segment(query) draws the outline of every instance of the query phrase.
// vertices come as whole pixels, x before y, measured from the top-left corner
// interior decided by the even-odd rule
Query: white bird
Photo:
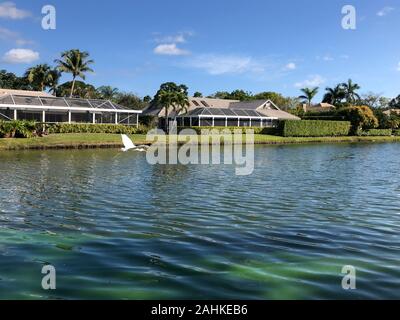
[[[121,135],[124,148],[120,149],[124,152],[128,152],[126,151],[132,150],[141,152],[145,152],[148,148],[149,147],[144,145],[140,146],[136,146],[128,136],[124,134]]]

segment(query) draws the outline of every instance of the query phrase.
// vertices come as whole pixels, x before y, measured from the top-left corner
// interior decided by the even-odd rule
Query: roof
[[[216,117],[230,118],[229,117],[235,118],[239,117],[264,118],[271,118],[263,114],[254,110],[250,110],[225,108],[208,108],[202,107],[204,108],[198,108],[193,110],[182,116],[187,117],[200,116],[209,117],[209,116]]]
[[[73,110],[94,111],[105,112],[134,113],[142,113],[138,110],[133,110],[112,102],[108,100],[90,99],[60,98],[61,97],[47,96],[43,97],[39,96],[17,95],[11,94],[8,94],[0,96],[0,108],[11,108],[49,110]]]
[[[383,113],[389,116],[392,114],[400,115],[400,109],[390,109],[383,112]]]
[[[4,89],[0,88],[0,96],[9,94],[16,95],[22,95],[38,97],[53,97],[51,94],[43,92],[37,91],[19,90],[8,89]]]
[[[232,116],[239,117],[234,113],[239,113],[246,116],[248,110],[256,111],[258,115],[252,115],[259,117],[267,117],[283,119],[288,119],[299,120],[300,118],[281,110],[270,100],[241,101],[237,100],[214,99],[206,98],[195,98],[189,97],[189,105],[187,109],[188,113],[186,116],[190,115],[194,116],[201,115],[207,115],[220,116],[224,115],[224,112]],[[153,105],[144,110],[144,114],[149,115],[163,117],[165,116],[165,109],[159,106]],[[213,110],[214,115],[206,112],[207,109],[215,109],[222,110],[222,114],[217,111]],[[176,115],[172,107],[168,111],[168,116],[176,116]],[[202,109],[203,114],[193,113],[194,110],[199,110]],[[228,111],[223,110],[228,109],[233,111],[233,113]]]

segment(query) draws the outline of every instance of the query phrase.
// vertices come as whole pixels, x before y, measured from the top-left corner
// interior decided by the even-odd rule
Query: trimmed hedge
[[[287,137],[314,137],[337,136],[348,136],[350,132],[351,127],[351,123],[348,121],[334,121],[312,120],[286,120],[280,122],[279,128],[282,136]]]
[[[56,124],[52,124],[46,125],[48,133],[54,134],[55,133],[97,133],[120,134],[146,134],[150,128],[143,126],[135,127],[137,126],[130,126],[110,124],[97,124],[75,123],[60,123]]]
[[[396,136],[400,136],[400,130],[393,130],[393,135]]]
[[[266,128],[256,127],[234,127],[230,126],[232,127],[178,127],[178,132],[180,132],[185,129],[190,129],[194,130],[197,134],[201,134],[202,129],[203,130],[214,130],[220,132],[225,131],[223,130],[228,130],[232,133],[236,130],[241,130],[244,135],[248,129],[254,130],[254,134],[274,135],[278,134],[278,129],[276,128],[270,127]]]
[[[365,131],[361,132],[360,136],[391,136],[392,134],[392,129],[372,129]]]

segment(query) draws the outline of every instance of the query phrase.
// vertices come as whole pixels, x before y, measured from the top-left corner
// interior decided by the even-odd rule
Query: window
[[[201,100],[201,103],[206,107],[211,107],[203,100]]]

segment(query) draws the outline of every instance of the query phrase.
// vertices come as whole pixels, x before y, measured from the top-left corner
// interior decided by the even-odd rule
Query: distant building
[[[400,109],[389,109],[391,110],[387,110],[383,112],[385,115],[390,116],[393,114],[398,115],[400,115]]]
[[[262,100],[243,102],[236,100],[231,100],[204,98],[195,98],[191,97],[189,100],[189,106],[186,113],[184,112],[175,113],[172,106],[168,112],[168,117],[169,121],[176,119],[178,126],[198,126],[225,127],[229,126],[246,127],[271,127],[275,125],[278,120],[292,119],[293,120],[301,120],[298,117],[283,111],[270,100]],[[162,124],[165,120],[165,107],[154,105],[147,108],[143,111],[143,115],[151,115],[159,117]]]
[[[306,104],[303,104],[303,108],[304,112],[326,112],[331,111],[336,109],[337,108],[333,105],[328,103],[318,103],[320,104],[312,105],[311,107]]]
[[[143,111],[133,110],[107,100],[90,99],[58,98],[46,93],[29,91],[17,90],[0,89],[0,119],[5,120],[33,120],[45,123],[75,123],[110,124],[139,125],[139,115]]]
[[[4,89],[0,88],[0,96],[9,94],[14,95],[23,95],[35,97],[53,97],[51,94],[43,92],[37,91],[19,90],[8,89]]]

